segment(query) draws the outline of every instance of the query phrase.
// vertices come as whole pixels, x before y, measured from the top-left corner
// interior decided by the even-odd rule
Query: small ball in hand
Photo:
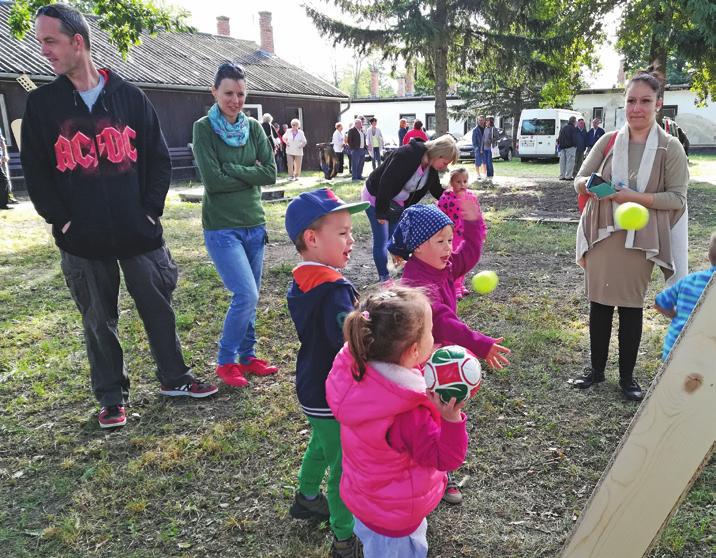
[[[625,230],[639,230],[645,227],[649,220],[649,211],[643,206],[634,202],[627,202],[620,205],[615,212],[615,220],[618,226]]]

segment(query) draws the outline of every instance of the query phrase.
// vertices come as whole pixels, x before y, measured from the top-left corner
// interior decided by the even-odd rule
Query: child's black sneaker
[[[99,413],[98,420],[100,427],[104,429],[115,428],[124,426],[127,423],[125,407],[121,405],[112,405],[110,406],[102,407]]]
[[[191,382],[180,386],[172,387],[162,385],[160,389],[160,394],[162,395],[174,397],[181,397],[202,398],[210,396],[218,392],[218,388],[214,385],[204,382],[199,379],[195,379]]]
[[[346,540],[339,540],[334,537],[334,539],[331,550],[331,558],[364,558],[362,543],[354,534],[352,537]]]
[[[329,521],[330,514],[327,500],[323,493],[319,493],[315,499],[310,500],[297,491],[294,502],[289,510],[289,514],[296,519],[316,519],[322,521]]]

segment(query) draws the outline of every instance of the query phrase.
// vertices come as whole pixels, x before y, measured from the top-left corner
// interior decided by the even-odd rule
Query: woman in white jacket
[[[286,152],[287,156],[289,180],[297,180],[300,175],[303,155],[303,149],[307,144],[306,138],[302,130],[300,130],[300,123],[298,119],[291,120],[291,129],[287,130],[283,137],[286,144]]]

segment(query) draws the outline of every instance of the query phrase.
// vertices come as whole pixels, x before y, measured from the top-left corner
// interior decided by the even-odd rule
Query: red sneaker
[[[211,384],[205,383],[198,379],[194,379],[192,382],[176,387],[161,386],[160,391],[161,395],[176,397],[204,398],[212,395],[218,392],[218,388]]]
[[[266,376],[274,374],[278,372],[278,368],[275,366],[269,365],[267,361],[253,357],[250,357],[249,362],[245,364],[238,363],[238,367],[242,374],[253,374],[259,376]]]
[[[230,363],[230,364],[217,365],[216,372],[217,376],[226,384],[235,387],[246,387],[249,383],[248,381],[244,376],[238,364]]]
[[[112,406],[102,407],[98,417],[98,421],[101,428],[106,429],[120,427],[125,425],[127,420],[126,417],[126,412],[124,406],[120,405],[110,405]]]

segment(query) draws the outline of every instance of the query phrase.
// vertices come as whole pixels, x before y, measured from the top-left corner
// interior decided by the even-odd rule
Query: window
[[[594,107],[592,113],[592,119],[597,118],[602,122],[604,122],[604,107]]]
[[[425,119],[426,119],[424,128],[428,130],[434,131],[436,128],[436,117],[435,113],[427,114],[426,112]]]
[[[250,105],[252,104],[245,104],[243,108],[243,112],[248,116],[253,118],[259,121],[261,121],[263,114],[262,109],[262,105],[258,104]]]
[[[303,119],[303,109],[300,107],[291,107],[289,106],[285,108],[286,122],[290,126],[290,121],[296,117],[299,121],[302,129],[304,124]]]
[[[411,129],[414,122],[417,118],[415,113],[409,113],[405,114],[400,114],[399,117],[401,119],[406,119],[409,127]]]
[[[555,135],[555,119],[530,119],[528,120],[523,120],[521,128],[521,135]]]
[[[8,116],[5,103],[4,94],[0,94],[0,127],[7,146],[13,146],[13,136],[9,124],[8,120]]]
[[[663,116],[671,119],[674,120],[678,113],[678,105],[664,105],[662,109],[663,111]]]

